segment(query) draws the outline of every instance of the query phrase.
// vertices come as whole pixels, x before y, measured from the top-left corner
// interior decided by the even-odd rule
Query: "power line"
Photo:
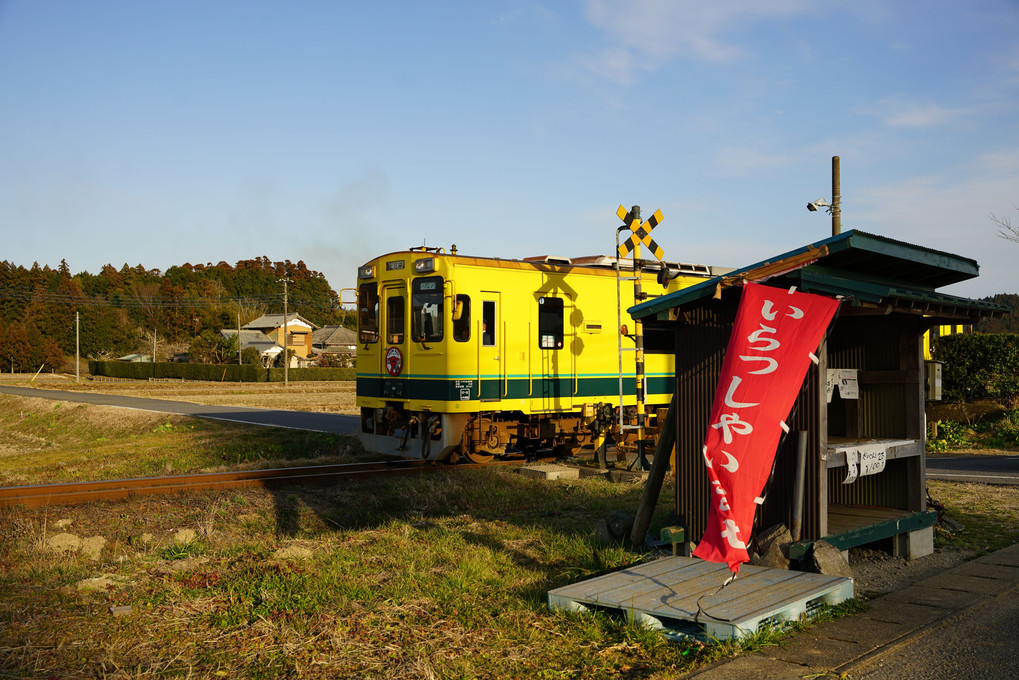
[[[118,294],[112,298],[89,297],[83,293],[60,293],[51,291],[4,289],[0,291],[0,298],[27,303],[35,302],[40,303],[121,308],[161,308],[165,309],[227,306],[231,305],[244,306],[270,305],[276,303],[282,303],[283,295],[262,296],[222,297],[211,298],[203,297],[171,298],[125,295]],[[298,294],[289,296],[294,303],[302,306],[328,310],[340,308],[339,299],[335,303],[302,297]]]

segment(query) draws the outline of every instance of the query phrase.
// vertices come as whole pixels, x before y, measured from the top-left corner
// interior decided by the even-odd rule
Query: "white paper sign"
[[[847,475],[842,484],[851,484],[859,477],[876,474],[884,470],[887,457],[887,450],[882,444],[872,446],[864,446],[846,450]]]
[[[846,400],[853,399],[859,399],[858,373],[857,369],[828,369],[826,379],[826,399],[830,403],[835,390],[838,389],[841,398]]]
[[[882,448],[879,450],[870,450],[862,449],[859,451],[860,455],[860,476],[865,476],[879,473],[884,470],[886,462],[886,450]]]
[[[858,476],[859,462],[859,453],[855,450],[848,450],[845,452],[846,458],[847,474],[842,484],[850,484],[856,481]]]

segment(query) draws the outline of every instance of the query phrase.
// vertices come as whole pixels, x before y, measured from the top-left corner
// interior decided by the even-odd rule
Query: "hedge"
[[[302,382],[307,381],[352,381],[356,379],[356,368],[335,367],[333,368],[290,368],[288,377],[290,381]],[[284,382],[284,368],[273,368],[267,370],[269,382]]]
[[[931,351],[933,359],[943,362],[943,397],[946,401],[969,402],[987,399],[1005,402],[1019,398],[1019,334],[994,334],[964,333],[939,337],[933,343]]]
[[[266,369],[256,365],[222,364],[161,363],[108,361],[89,361],[89,370],[92,375],[119,378],[144,380],[155,379],[178,379],[199,381],[234,382],[284,382],[284,369]],[[289,380],[297,382],[308,381],[353,381],[356,377],[356,371],[352,368],[289,368]]]

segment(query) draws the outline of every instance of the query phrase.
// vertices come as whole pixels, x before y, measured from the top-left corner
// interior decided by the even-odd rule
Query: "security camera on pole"
[[[838,156],[832,156],[832,202],[828,203],[824,198],[819,198],[814,201],[807,204],[807,209],[812,212],[816,211],[820,208],[827,208],[832,217],[832,237],[841,234],[841,215],[840,174],[840,160]]]

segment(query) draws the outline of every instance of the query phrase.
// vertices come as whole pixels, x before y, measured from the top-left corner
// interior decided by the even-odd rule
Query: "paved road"
[[[931,479],[962,482],[976,482],[990,484],[1019,485],[1019,456],[1004,456],[971,454],[966,456],[927,457],[927,476]]]
[[[265,409],[218,405],[205,405],[186,402],[92,393],[87,393],[0,385],[0,392],[20,396],[103,405],[191,416],[231,422],[341,434],[356,434],[359,430],[359,419],[355,416],[334,414]]]

